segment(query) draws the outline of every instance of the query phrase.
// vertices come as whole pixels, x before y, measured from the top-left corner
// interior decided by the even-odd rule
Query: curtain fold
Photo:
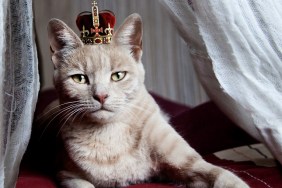
[[[30,136],[34,110],[39,89],[39,81],[37,55],[35,43],[35,37],[33,31],[33,23],[32,0],[1,0],[1,26],[0,48],[1,56],[1,64],[0,68],[1,76],[0,84],[1,88],[0,93],[0,113],[1,117],[0,122],[0,176],[0,187],[7,188],[14,187],[17,179],[20,162],[28,144]]]
[[[188,44],[193,63],[200,79],[209,95],[232,120],[239,126],[251,135],[266,145],[282,165],[282,128],[281,124],[282,106],[282,39],[281,35],[282,31],[282,2],[275,0],[264,1],[250,0],[232,0],[228,1],[212,0],[164,0],[163,3],[168,10],[176,22],[176,26],[179,30],[182,36]]]

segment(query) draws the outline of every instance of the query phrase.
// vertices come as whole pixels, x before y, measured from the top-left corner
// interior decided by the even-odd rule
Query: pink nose
[[[98,95],[94,95],[94,99],[101,103],[102,104],[104,104],[105,100],[109,97],[108,96],[107,94],[96,94]]]

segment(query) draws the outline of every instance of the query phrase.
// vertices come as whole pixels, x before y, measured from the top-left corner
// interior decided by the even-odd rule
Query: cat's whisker
[[[67,109],[71,111],[69,112],[75,112],[75,113],[80,109],[83,107],[84,107],[85,104],[83,103],[78,103],[80,104],[71,105],[69,109]],[[64,118],[63,116],[62,119],[64,119],[70,114],[65,114]],[[61,119],[60,124],[62,121]],[[67,112],[66,110],[65,112]],[[76,111],[73,111],[74,110]]]
[[[59,111],[55,111],[57,112],[52,113],[52,115],[55,115],[44,128],[41,134],[40,139],[41,139],[46,131],[49,127],[52,122],[58,117],[64,113],[65,113],[72,110],[78,105],[74,104],[73,104],[71,105],[63,108]],[[59,125],[61,122],[60,120],[60,122]]]
[[[60,111],[58,111],[58,113],[56,115],[51,121],[53,120],[58,116],[64,113],[72,110],[76,108],[77,106],[77,104],[71,104],[73,105],[69,105],[63,108],[62,107]]]
[[[83,116],[80,114],[84,114],[88,112],[87,111],[85,107],[83,106],[81,107],[80,107],[79,111],[75,113],[75,114],[71,122],[70,121],[71,124],[74,123],[74,122],[77,117],[77,116],[81,115],[80,119],[79,117],[81,123],[82,119],[81,117]]]
[[[59,135],[59,134],[63,128],[70,119],[72,117],[73,118],[72,122],[74,120],[79,113],[80,112],[83,110],[79,109],[81,108],[77,109],[76,110],[71,112],[70,114],[66,114],[64,118],[62,119],[65,119],[64,123],[62,125],[59,130],[57,134],[58,137]],[[60,123],[60,125],[62,121],[61,119]]]
[[[143,107],[141,107],[136,104],[132,103],[124,103],[126,104],[125,107],[126,113],[132,117],[134,119],[140,119],[140,114],[148,114],[149,110],[142,106]],[[137,114],[136,112],[137,109]]]
[[[87,113],[89,111],[85,110],[84,113],[83,112],[78,122],[80,122],[81,124],[82,120]]]
[[[57,105],[53,107],[46,112],[45,112],[36,119],[37,123],[38,122],[42,119],[45,118],[43,119],[47,119],[59,111],[60,108],[70,104],[80,103],[80,101],[70,101],[72,102],[68,102],[61,104]],[[56,110],[58,111],[55,111]],[[54,111],[56,112],[53,112]]]
[[[60,128],[57,134],[57,136],[58,136],[63,128],[70,119],[72,116],[72,121],[69,123],[73,123],[73,122],[78,115],[82,112],[86,113],[85,112],[85,106],[87,103],[87,101],[82,101],[81,103],[77,105],[73,105],[72,108],[73,109],[68,109],[72,113],[65,114],[62,118],[62,119],[59,124],[60,124],[61,125]],[[65,120],[63,124],[61,126],[62,121]],[[72,110],[75,109],[74,111]],[[65,112],[67,112],[66,110]]]
[[[55,112],[50,115],[51,117],[51,115],[55,115],[48,123],[44,128],[40,137],[40,138],[44,135],[45,131],[49,128],[50,125],[55,119],[69,109],[61,109],[61,111],[59,113]]]
[[[143,107],[141,107],[135,104],[130,103],[126,103],[126,107],[131,108],[132,108],[142,111],[146,111],[148,110]]]
[[[91,101],[86,101],[85,111],[81,116],[79,121],[81,122],[84,116],[87,114],[88,110],[86,109],[93,109],[93,107],[90,102]]]
[[[132,116],[132,119],[138,119],[138,114],[133,113],[133,111],[131,109],[127,108],[124,109],[125,112],[128,116],[129,117],[131,118]]]

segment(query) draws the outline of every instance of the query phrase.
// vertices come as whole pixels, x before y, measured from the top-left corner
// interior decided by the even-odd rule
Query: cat
[[[229,171],[206,162],[169,124],[168,119],[148,92],[144,84],[145,72],[141,61],[142,53],[142,21],[140,16],[136,13],[127,17],[121,26],[114,33],[111,44],[93,45],[85,45],[75,33],[63,21],[56,19],[51,19],[48,25],[48,33],[52,54],[52,60],[54,67],[54,84],[59,95],[60,107],[60,113],[67,114],[64,126],[61,127],[60,134],[63,143],[64,153],[61,161],[62,167],[58,172],[58,180],[61,187],[72,188],[119,187],[147,181],[156,176],[171,178],[172,181],[180,182],[190,187],[245,188],[249,186],[238,177]]]

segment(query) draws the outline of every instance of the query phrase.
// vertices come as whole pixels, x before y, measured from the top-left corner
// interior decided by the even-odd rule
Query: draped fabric
[[[99,10],[107,9],[111,10],[115,13],[117,20],[116,28],[120,25],[127,16],[136,12],[140,14],[143,20],[144,37],[143,38],[143,56],[142,60],[146,71],[146,77],[145,81],[148,89],[168,98],[194,106],[207,100],[207,96],[201,87],[192,66],[189,53],[185,43],[178,34],[177,30],[168,15],[158,1],[154,0],[98,0]],[[75,24],[76,16],[83,11],[90,11],[92,0],[85,0],[81,1],[75,0],[38,0],[34,1],[36,26],[38,32],[39,42],[39,46],[43,58],[41,64],[43,79],[43,88],[53,87],[52,73],[53,75],[53,66],[50,60],[49,48],[46,27],[49,20],[54,17],[62,20],[68,24],[78,35],[79,33]]]
[[[10,188],[14,187],[17,177],[20,163],[27,146],[30,137],[32,120],[39,88],[39,80],[37,64],[37,56],[33,28],[32,0],[1,0],[0,9],[0,54],[1,61],[0,64],[0,88],[1,86],[0,93],[0,187]]]
[[[182,36],[188,44],[193,63],[201,81],[210,97],[242,128],[254,137],[266,144],[277,159],[282,163],[282,81],[282,16],[281,12],[282,8],[282,1],[276,0],[232,0],[228,1],[214,0],[164,0],[163,3],[172,16]]]

